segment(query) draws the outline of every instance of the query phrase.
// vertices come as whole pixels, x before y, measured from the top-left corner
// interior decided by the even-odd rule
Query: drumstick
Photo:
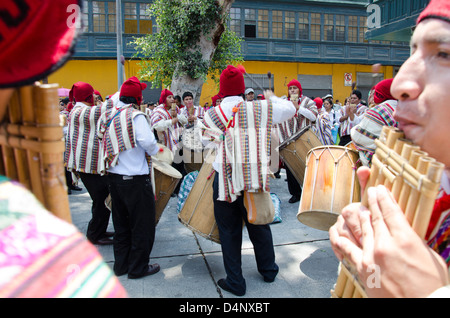
[[[241,72],[241,73],[245,75],[264,93],[265,89],[258,83],[247,73],[245,69],[242,65],[238,65],[237,67]],[[268,71],[268,77],[269,75],[270,71],[269,73]]]

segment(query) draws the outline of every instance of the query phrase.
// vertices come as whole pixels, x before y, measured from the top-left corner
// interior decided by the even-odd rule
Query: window
[[[125,33],[136,34],[138,33],[138,24],[136,8],[136,3],[124,3],[124,31]]]
[[[298,19],[299,31],[299,39],[304,40],[309,40],[309,13],[304,12],[300,12],[298,13],[299,17]]]
[[[311,13],[311,38],[309,39],[316,41],[320,41],[321,39],[321,14],[319,13]]]
[[[348,19],[348,41],[351,42],[358,42],[358,17],[356,16],[349,16]]]
[[[230,30],[236,33],[236,34],[239,38],[241,35],[241,9],[239,8],[231,8],[230,11],[230,20],[231,18],[230,25]]]
[[[93,12],[92,17],[93,25],[92,30],[93,32],[108,33],[116,33],[115,27],[116,25],[115,21],[116,15],[115,16],[116,10],[115,3],[111,2],[94,1],[92,2],[93,8]]]
[[[265,93],[260,89],[262,88],[265,90],[273,90],[274,88],[274,76],[272,75],[270,79],[269,79],[267,74],[249,74],[244,76],[245,86],[247,88],[253,88],[255,93],[255,100],[257,97],[257,95]],[[261,88],[256,85],[255,82],[258,83]]]
[[[269,14],[268,10],[258,10],[258,37],[261,38],[268,38],[269,36]]]
[[[282,39],[283,37],[283,13],[284,12],[275,10],[273,11],[272,12],[272,38],[278,39]]]
[[[295,40],[296,38],[296,23],[295,12],[285,12],[285,38],[287,39],[291,39]]]
[[[367,17],[363,16],[360,16],[359,19],[359,30],[358,41],[362,43],[363,42],[367,42],[365,39],[365,34],[367,30]]]
[[[336,23],[335,24],[335,41],[339,41],[343,42],[346,40],[345,37],[345,16],[341,15],[336,15],[335,18]]]
[[[248,38],[256,38],[256,10],[254,9],[245,9],[245,37]]]
[[[148,13],[149,7],[150,9],[150,4],[141,3],[140,5],[139,3],[139,33],[142,34],[149,34],[153,33],[153,24],[151,18]]]
[[[324,14],[324,36],[326,41],[334,41],[334,16],[331,14]]]

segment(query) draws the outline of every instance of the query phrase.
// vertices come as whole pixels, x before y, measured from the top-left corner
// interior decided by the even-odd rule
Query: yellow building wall
[[[292,79],[297,79],[297,74],[310,75],[332,75],[332,87],[334,94],[334,98],[342,102],[351,94],[351,87],[345,86],[344,73],[353,73],[353,81],[357,80],[356,76],[357,72],[363,72],[370,73],[372,69],[371,65],[351,64],[330,64],[308,63],[273,62],[248,61],[243,63],[248,74],[266,74],[270,71],[274,79],[274,93],[278,96],[287,95],[288,90],[287,85]],[[113,94],[118,90],[117,83],[117,65],[116,60],[71,60],[59,70],[48,77],[48,83],[57,83],[62,87],[70,89],[75,82],[81,81],[89,83],[97,90],[101,93],[103,97]],[[202,94],[200,100],[200,105],[204,105],[207,101],[211,105],[211,98],[218,93],[219,88],[218,84],[209,79],[203,86]],[[125,77],[137,76],[139,68],[137,60],[125,61]],[[384,79],[393,77],[393,66],[382,66],[380,72],[384,74]]]

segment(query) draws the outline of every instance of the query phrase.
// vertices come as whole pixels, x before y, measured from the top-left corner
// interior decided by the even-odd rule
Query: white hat
[[[254,90],[251,88],[249,88],[245,90],[245,95],[246,95],[253,92],[254,94]]]

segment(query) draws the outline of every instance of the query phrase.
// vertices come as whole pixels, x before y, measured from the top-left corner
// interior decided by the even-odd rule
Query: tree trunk
[[[177,76],[178,72],[175,70],[171,85],[171,90],[174,95],[182,96],[183,93],[189,91],[194,95],[194,104],[199,105],[200,98],[204,82],[202,78],[194,79],[187,75]],[[202,34],[197,42],[201,49],[203,60],[210,62],[220,41],[221,36],[225,29],[224,23],[226,23],[225,19],[217,21],[215,27],[207,34]],[[220,0],[218,1],[222,8],[222,16],[225,16],[224,13],[229,12],[234,0]]]

